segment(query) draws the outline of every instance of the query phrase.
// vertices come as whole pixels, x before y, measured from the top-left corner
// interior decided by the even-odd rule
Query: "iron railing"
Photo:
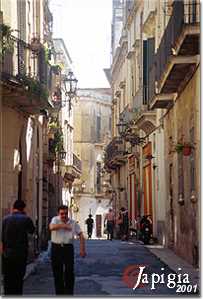
[[[112,141],[108,144],[105,150],[105,156],[104,163],[106,164],[111,161],[117,156],[123,155],[125,150],[124,145],[124,144],[121,138],[118,137],[114,137]]]
[[[187,2],[177,0],[179,1],[174,1],[172,8],[172,14],[167,25],[163,36],[157,51],[156,60],[156,80],[159,81],[163,73],[171,55],[172,55],[172,48],[180,35],[185,25],[194,25],[200,23],[200,5],[199,1],[193,0],[188,0]]]
[[[1,78],[6,80],[10,78],[18,79],[24,76],[26,76],[37,80],[41,83],[45,85],[47,84],[48,73],[47,64],[45,60],[45,54],[42,46],[37,53],[32,50],[31,45],[18,38],[11,36],[11,44],[13,45],[11,49],[7,49],[3,55],[1,70]]]
[[[129,108],[129,105],[127,105],[119,115],[119,121],[121,121],[121,120],[125,122],[126,123],[130,123],[134,118],[136,114],[137,110],[136,108]]]
[[[82,162],[73,152],[73,165],[81,174],[82,170]]]

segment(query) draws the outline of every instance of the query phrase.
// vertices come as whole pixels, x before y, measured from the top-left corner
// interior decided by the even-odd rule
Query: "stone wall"
[[[167,206],[167,245],[173,247],[176,252],[192,264],[196,265],[198,258],[198,209],[200,197],[200,185],[199,181],[200,173],[199,162],[200,152],[200,139],[199,131],[200,121],[199,117],[200,109],[200,100],[199,91],[200,87],[199,83],[200,71],[198,68],[196,72],[180,95],[175,104],[166,117],[164,124],[166,130],[165,147],[166,150],[165,155],[168,162],[167,165],[167,174],[166,178],[168,187],[168,195],[166,200]],[[179,155],[174,148],[176,143],[181,139],[186,142],[190,141],[191,128],[194,128],[194,147],[195,175],[195,196],[196,200],[192,200],[191,183],[191,161],[192,155],[188,156],[182,156],[182,160],[183,194],[184,202],[182,205],[178,202],[179,198],[180,179],[178,175],[180,164]],[[170,167],[172,172],[172,181],[171,185],[172,193],[172,197],[170,194]],[[172,211],[173,216],[170,215]]]

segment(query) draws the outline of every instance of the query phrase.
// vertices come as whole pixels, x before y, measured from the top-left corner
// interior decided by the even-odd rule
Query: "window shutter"
[[[147,102],[147,71],[148,73],[147,64],[147,42],[145,39],[143,42],[143,104],[146,104]]]

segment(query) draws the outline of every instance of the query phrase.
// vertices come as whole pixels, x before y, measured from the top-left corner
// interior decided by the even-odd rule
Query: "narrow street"
[[[133,296],[141,294],[160,295],[175,295],[177,287],[170,289],[164,284],[155,284],[155,289],[151,291],[151,283],[143,285],[144,286],[133,290],[136,280],[133,275],[124,278],[123,275],[125,270],[128,266],[141,265],[147,266],[145,272],[151,276],[152,273],[162,274],[161,268],[164,268],[165,277],[170,273],[175,273],[163,263],[146,248],[141,244],[137,242],[122,242],[118,240],[109,241],[105,240],[89,240],[87,243],[87,250],[88,256],[84,259],[79,257],[79,251],[78,244],[76,241],[75,252],[76,259],[75,266],[76,280],[75,291],[75,295],[123,295]],[[32,274],[26,279],[24,287],[24,295],[54,295],[54,285],[50,261],[47,254]]]
[[[57,0],[0,0],[0,28],[1,36],[0,65],[0,88],[1,92],[0,119],[0,174],[2,238],[0,244],[0,257],[2,261],[2,295],[55,296],[54,276],[57,293],[73,293],[73,249],[70,243],[75,239],[75,295],[84,296],[183,296],[200,295],[201,255],[201,133],[201,25],[201,0],[175,0],[171,1],[155,0]],[[66,284],[60,276],[68,262],[71,266],[70,285]],[[54,277],[52,271],[49,239],[53,244],[53,259]]]

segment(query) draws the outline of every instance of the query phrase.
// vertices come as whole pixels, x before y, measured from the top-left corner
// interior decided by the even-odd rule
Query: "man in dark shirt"
[[[23,295],[23,279],[25,274],[28,252],[28,233],[33,234],[35,229],[32,220],[26,215],[24,210],[26,206],[24,202],[20,200],[16,200],[13,206],[13,212],[7,216],[3,219],[2,228],[2,242],[3,250],[2,261],[4,284],[4,295]]]
[[[92,216],[93,215],[89,214],[89,218],[86,219],[87,231],[88,235],[88,239],[91,239],[93,229],[93,225],[94,221],[92,218]]]

